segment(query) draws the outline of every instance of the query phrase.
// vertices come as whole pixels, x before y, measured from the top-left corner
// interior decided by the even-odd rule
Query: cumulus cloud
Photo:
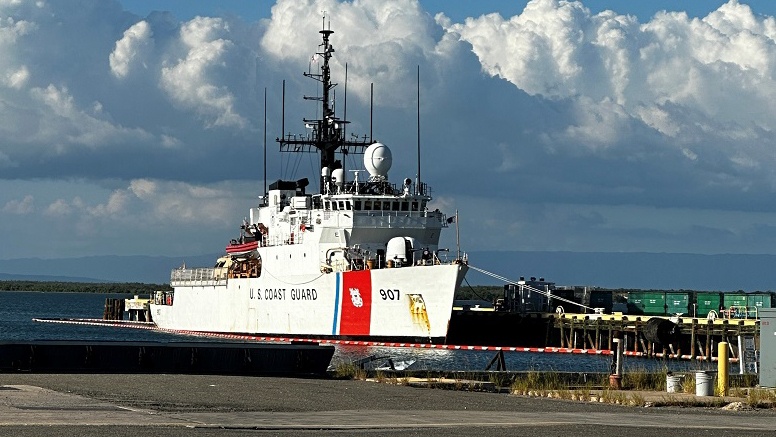
[[[128,201],[128,196],[125,190],[115,190],[109,197],[106,202],[87,208],[88,213],[96,217],[102,217],[115,219],[120,217],[118,215],[123,213]]]
[[[45,213],[47,216],[54,217],[61,217],[69,215],[72,212],[73,208],[68,202],[63,199],[58,199],[46,207]],[[79,203],[78,199],[74,199],[73,204]]]
[[[299,97],[318,95],[317,84],[300,76],[301,71],[318,72],[313,56],[320,43],[321,16],[310,11],[326,11],[334,31],[332,69],[339,116],[343,116],[344,73],[347,62],[349,132],[364,133],[369,117],[370,83],[375,83],[375,137],[392,147],[395,156],[392,177],[412,177],[416,171],[415,148],[416,68],[421,66],[423,177],[434,186],[435,204],[450,214],[452,207],[488,226],[488,236],[474,230],[471,247],[510,248],[533,232],[537,249],[583,250],[597,239],[616,249],[654,248],[692,228],[657,229],[661,210],[674,220],[688,207],[695,222],[714,211],[746,214],[771,213],[776,189],[776,121],[772,116],[776,102],[776,20],[733,0],[696,19],[678,10],[659,13],[645,21],[614,11],[592,12],[580,1],[533,0],[516,16],[485,15],[456,22],[441,14],[431,18],[419,1],[278,0],[267,20],[249,24],[232,17],[198,17],[180,22],[172,14],[156,13],[141,18],[125,12],[116,1],[82,2],[77,12],[67,2],[0,1],[0,53],[0,204],[6,217],[46,204],[39,220],[49,220],[104,241],[118,225],[158,245],[154,228],[171,232],[181,227],[220,242],[212,229],[227,230],[260,193],[261,135],[280,136],[281,81],[287,79],[286,131],[304,130],[299,118],[316,116],[316,109]],[[742,251],[769,217],[748,218],[749,228],[736,227],[732,219],[708,225],[732,240],[723,250]],[[308,167],[315,179],[315,159],[291,165],[269,144],[269,179],[309,177]],[[12,188],[20,181],[42,181],[51,190],[27,191]],[[261,131],[263,89],[269,93],[268,132]],[[487,205],[518,204],[522,215],[513,217],[514,209]],[[697,251],[711,250],[708,242],[698,241]],[[482,202],[455,203],[459,195]],[[29,203],[13,193],[33,193]],[[348,170],[361,167],[348,160]]]
[[[91,205],[85,204],[79,199],[70,204],[60,199],[55,202],[54,208],[69,212],[77,207],[83,210],[81,219],[107,219],[124,223],[130,222],[169,226],[185,223],[210,224],[217,223],[221,224],[236,220],[228,215],[235,212],[235,196],[224,187],[195,185],[183,182],[174,182],[143,179],[130,180],[126,187],[113,190],[105,199]]]
[[[27,195],[21,200],[16,199],[8,201],[3,207],[3,212],[19,215],[26,215],[32,213],[34,210],[34,199],[32,195]]]
[[[223,36],[229,32],[229,26],[223,19],[213,18],[197,17],[181,26],[180,37],[187,50],[185,58],[177,61],[175,65],[163,67],[161,71],[161,85],[174,101],[185,107],[194,109],[209,120],[210,126],[227,126],[244,127],[248,122],[234,110],[235,96],[224,86],[219,86],[211,82],[209,76],[213,70],[226,67],[224,57],[233,46],[232,42]]]
[[[25,20],[17,20],[12,17],[8,16],[0,18],[0,44],[4,45],[7,44],[12,44],[16,42],[18,38],[27,34],[36,28],[35,24]],[[12,6],[22,2],[17,3],[11,3]]]
[[[255,26],[220,18],[198,17],[187,22],[178,22],[171,15],[160,13],[139,20],[122,10],[117,1],[71,3],[25,1],[0,3],[0,129],[4,144],[0,151],[0,167],[14,170],[0,173],[0,177],[16,178],[69,176],[95,178],[117,173],[132,178],[127,162],[151,162],[139,176],[177,177],[163,167],[177,166],[179,159],[176,153],[183,149],[192,152],[218,144],[232,143],[244,148],[255,145],[246,139],[255,138],[256,107],[256,62],[250,47],[256,48]],[[225,161],[235,151],[221,155]],[[194,171],[204,176],[208,171]]]
[[[124,128],[101,118],[99,112],[94,113],[94,108],[101,108],[99,102],[95,102],[89,111],[78,107],[73,96],[66,87],[58,87],[51,84],[43,88],[36,87],[29,90],[32,99],[42,104],[39,110],[47,116],[47,123],[38,125],[38,131],[28,137],[27,141],[47,142],[56,146],[56,150],[60,153],[67,147],[101,147],[112,143],[136,140],[145,141],[150,135],[141,129]]]
[[[773,73],[776,45],[773,38],[774,17],[755,17],[749,7],[732,0],[703,19],[691,19],[684,13],[670,12],[658,13],[649,23],[639,24],[635,17],[618,15],[611,10],[594,15],[580,2],[560,2],[556,0],[534,0],[528,4],[521,15],[505,19],[495,14],[468,20],[464,23],[451,25],[448,29],[470,44],[488,74],[504,78],[530,94],[553,98],[586,98],[593,102],[609,99],[622,106],[633,116],[638,117],[637,109],[646,107],[659,109],[668,103],[690,106],[719,121],[754,121],[770,128],[774,123],[772,119],[754,111],[739,112],[741,101],[754,102],[763,109],[772,109],[774,88]],[[748,99],[739,99],[742,93]]]
[[[262,48],[274,58],[317,71],[320,67],[315,59],[311,59],[312,49],[320,45],[320,34],[309,29],[321,29],[321,18],[309,11],[326,11],[331,20],[337,42],[331,41],[336,53],[332,61],[332,69],[337,78],[344,78],[345,63],[348,64],[348,91],[365,102],[369,100],[370,83],[378,83],[376,94],[381,105],[411,107],[413,93],[411,84],[416,82],[414,65],[421,63],[432,66],[444,56],[444,46],[438,44],[434,37],[437,32],[433,20],[421,8],[420,3],[414,0],[381,1],[377,0],[366,0],[352,3],[329,0],[309,0],[305,1],[279,0],[272,10],[272,19],[261,41]]]
[[[145,21],[140,21],[132,26],[124,32],[123,38],[117,42],[114,50],[109,56],[109,62],[112,73],[118,78],[122,78],[128,75],[131,67],[137,63],[143,64],[143,59],[153,42],[151,38],[152,32],[149,24]]]
[[[5,83],[8,87],[19,89],[25,85],[28,80],[30,75],[29,71],[25,65],[16,70],[8,72],[6,76]]]
[[[0,259],[30,256],[56,257],[107,254],[197,254],[218,252],[227,240],[238,233],[239,220],[256,201],[251,191],[255,184],[238,181],[227,181],[205,185],[149,179],[136,179],[124,183],[108,182],[97,183],[81,180],[62,181],[40,180],[4,184],[5,188],[32,193],[23,197],[6,197],[6,192],[0,191],[0,214],[3,218],[5,232],[0,250]],[[41,228],[56,236],[38,244],[34,236],[39,235]],[[44,205],[41,214],[36,214],[36,204]],[[197,238],[181,238],[182,235],[198,235]],[[65,197],[61,193],[79,193]]]
[[[161,137],[161,145],[166,148],[177,148],[181,146],[182,145],[182,141],[172,136],[164,134],[162,134]]]
[[[773,17],[755,15],[749,6],[731,0],[704,18],[691,18],[684,12],[660,12],[647,23],[639,23],[636,18],[609,11],[593,14],[579,1],[535,0],[529,2],[521,14],[506,18],[492,14],[446,25],[446,30],[471,46],[485,73],[505,80],[531,95],[558,102],[570,109],[567,124],[542,135],[549,150],[567,149],[607,155],[625,156],[655,165],[668,154],[687,159],[701,173],[712,167],[717,175],[705,174],[716,179],[721,172],[733,180],[741,180],[740,168],[754,169],[764,161],[776,166],[776,155],[765,150],[772,143],[776,122],[770,115],[775,111],[776,22]],[[770,172],[761,169],[745,178],[760,178],[771,185],[776,181]],[[645,140],[653,145],[645,150]]]

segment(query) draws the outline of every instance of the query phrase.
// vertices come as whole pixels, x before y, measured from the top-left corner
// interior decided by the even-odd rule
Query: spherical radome
[[[371,176],[381,176],[386,177],[392,165],[392,154],[389,148],[385,145],[381,143],[374,143],[367,148],[364,154],[364,166]]]

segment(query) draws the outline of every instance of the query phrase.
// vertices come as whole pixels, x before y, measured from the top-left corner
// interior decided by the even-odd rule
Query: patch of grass
[[[649,372],[645,369],[636,369],[625,373],[622,381],[623,387],[635,390],[662,391],[666,389],[666,378],[667,372],[655,373]]]
[[[639,406],[644,406],[646,403],[645,397],[637,393],[632,393],[630,396],[630,402],[629,400],[630,405]]]
[[[363,369],[356,365],[351,362],[343,362],[336,365],[334,372],[335,377],[343,379],[365,380],[367,377],[367,372]]]
[[[574,394],[576,398],[577,399],[583,401],[589,402],[591,399],[591,389],[588,387],[578,389],[574,390]]]
[[[493,372],[488,375],[489,382],[493,383],[496,387],[509,387],[512,383],[512,378],[508,374],[500,372]]]
[[[682,389],[684,393],[689,393],[694,394],[696,390],[695,391],[696,387],[695,378],[691,377],[691,375],[686,375],[683,379]]]
[[[750,389],[746,401],[749,406],[757,408],[770,408],[776,406],[776,391],[772,390],[758,388]]]
[[[529,388],[539,388],[540,384],[541,374],[535,371],[529,371],[525,376],[525,380]]]
[[[627,405],[627,395],[623,392],[618,390],[614,390],[606,389],[601,392],[601,401],[605,403]]]
[[[742,386],[747,387],[755,387],[758,383],[759,385],[759,374],[749,373],[751,374],[747,374],[743,375],[742,380]]]
[[[540,391],[545,393],[549,391],[564,390],[568,390],[569,386],[567,382],[562,379],[558,373],[552,372],[538,373],[540,372],[531,371],[524,374],[517,375],[511,383],[512,392],[523,393],[534,391]]]
[[[656,401],[653,405],[656,407],[670,406],[687,407],[721,407],[726,404],[724,400],[720,398],[713,398],[702,401],[691,398],[685,398],[681,399],[668,396],[663,396],[660,401]]]

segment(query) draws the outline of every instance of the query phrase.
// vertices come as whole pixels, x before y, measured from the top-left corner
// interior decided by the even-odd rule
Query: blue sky
[[[343,81],[345,62],[349,67],[348,110],[352,132],[368,133],[370,83],[375,83],[375,136],[393,149],[392,180],[414,177],[415,113],[415,70],[421,66],[423,175],[433,189],[434,206],[450,214],[459,209],[463,250],[518,250],[776,254],[776,37],[776,5],[765,1],[634,2],[610,1],[559,2],[554,0],[461,2],[434,0],[291,1],[265,2],[237,1],[22,0],[0,3],[0,75],[0,259],[40,256],[46,258],[110,254],[179,256],[219,252],[262,193],[263,92],[268,91],[269,180],[317,175],[314,159],[281,157],[272,141],[280,132],[280,83],[287,81],[287,130],[302,130],[300,119],[315,112],[300,96],[317,92],[301,75],[318,43],[321,9],[332,16],[335,80]],[[454,246],[454,232],[448,232],[441,245]],[[665,9],[688,14],[655,14]]]

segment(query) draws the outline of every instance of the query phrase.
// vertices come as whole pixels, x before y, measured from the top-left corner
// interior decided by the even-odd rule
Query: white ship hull
[[[157,326],[163,329],[182,331],[338,338],[401,339],[436,341],[445,339],[451,315],[454,294],[468,268],[463,264],[447,264],[418,267],[336,272],[326,274],[287,276],[281,279],[267,275],[257,278],[235,278],[198,284],[192,280],[188,285],[175,285],[174,298],[168,302],[156,302],[151,304],[152,317]]]

